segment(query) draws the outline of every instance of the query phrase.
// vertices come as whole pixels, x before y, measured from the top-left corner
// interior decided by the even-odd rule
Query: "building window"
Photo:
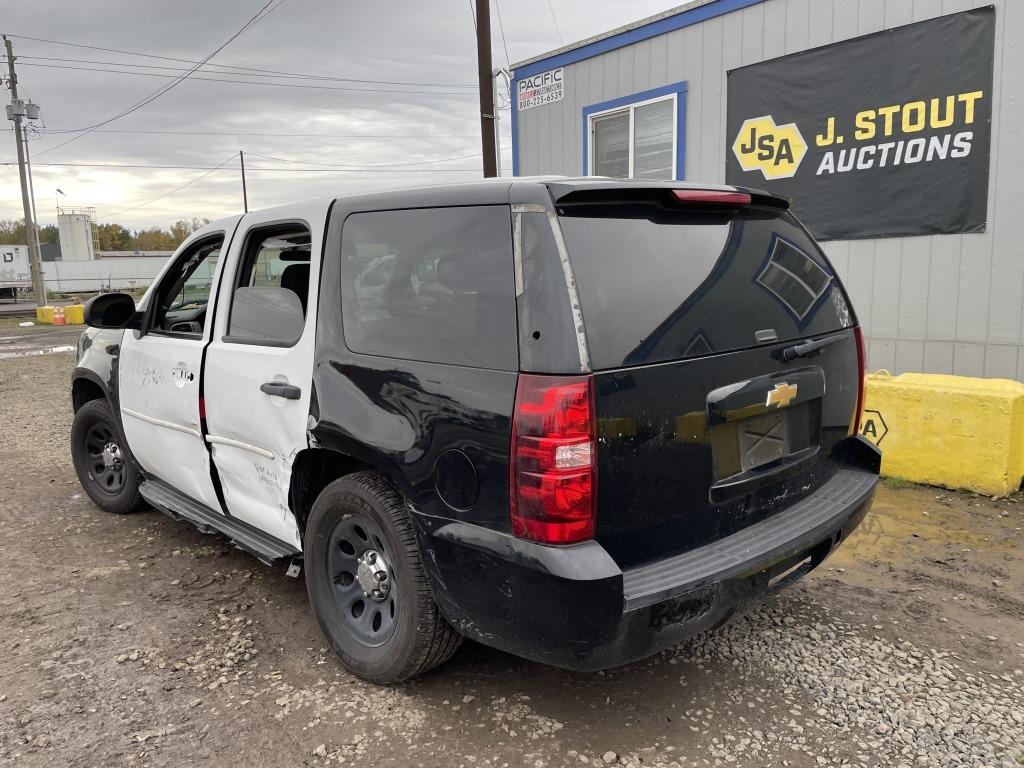
[[[584,108],[584,174],[600,176],[670,180],[683,178],[684,124],[686,83],[681,83]]]

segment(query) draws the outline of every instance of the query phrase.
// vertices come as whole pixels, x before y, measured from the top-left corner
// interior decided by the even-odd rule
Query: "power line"
[[[452,172],[479,173],[479,168],[456,169],[452,168],[418,168],[363,166],[333,166],[326,168],[263,167],[253,168],[246,166],[246,172],[255,171],[295,173],[345,172],[360,173],[412,173],[416,172],[433,173],[448,173]],[[95,163],[49,162],[51,163],[33,163],[33,169],[55,167],[88,168],[193,170],[219,170],[218,166],[144,164]],[[1,167],[13,167],[18,164],[12,162],[2,162]]]
[[[455,134],[437,135],[421,133],[409,134],[339,134],[305,133],[249,132],[201,131],[125,129],[98,129],[93,133],[116,134],[143,134],[200,136],[265,137],[310,138],[353,139],[405,139],[416,138],[433,140],[438,139],[458,139],[477,138],[477,134]],[[55,132],[66,132],[66,130],[55,130]]]
[[[547,0],[547,4],[550,12],[557,36],[558,36],[560,46],[564,46],[564,39],[560,30],[551,0]]]
[[[217,65],[213,67],[207,66],[202,69],[202,73],[229,75],[239,77],[259,77],[294,80],[309,80],[329,82],[345,82],[350,83],[416,86],[425,88],[448,87],[471,89],[477,86],[432,82],[424,82],[349,78],[307,74],[290,73],[282,71],[224,65]],[[26,60],[80,64],[92,64],[134,68],[139,69],[157,69],[183,73],[187,68],[159,65],[89,59],[80,59],[38,56],[22,56],[17,59]],[[39,63],[32,66],[44,66]]]
[[[500,35],[505,55],[507,68],[512,69],[503,26],[499,0],[494,0],[495,7],[497,16]]]
[[[465,91],[416,91],[393,89],[361,88],[340,86],[314,85],[301,83],[287,83],[194,76],[188,78],[192,81],[202,81],[249,85],[259,85],[276,87],[369,93],[427,95],[474,96],[473,92]],[[175,75],[112,69],[50,64],[24,63],[21,66],[110,73],[117,74],[175,79],[177,83],[171,83],[165,92],[190,75]],[[95,125],[101,126],[120,118],[115,117]],[[69,132],[79,132],[88,131],[88,128],[71,129]],[[146,104],[141,105],[125,112],[122,117]]]
[[[181,83],[244,32],[273,4],[274,0],[267,0],[266,4],[236,32],[217,48],[191,69],[157,90],[132,106],[109,118],[100,122],[79,130],[79,134],[59,144],[37,153],[37,157],[69,144],[89,132],[124,117],[154,101]],[[287,0],[278,0],[279,5]]]
[[[411,162],[378,164],[358,166],[361,170],[388,167],[393,168],[414,166],[480,157],[481,152],[445,158],[441,158],[430,160]],[[277,162],[281,162],[328,167],[337,169],[340,168],[349,168],[346,166],[339,166],[335,164],[306,161],[262,155],[254,153],[248,153],[250,156]]]
[[[205,178],[217,170],[222,168],[237,157],[233,155],[218,165],[208,170],[199,176],[172,190],[143,203],[116,212],[102,215],[102,218],[111,218],[149,205],[176,193],[177,192]]]
[[[291,76],[301,78],[358,82],[373,84],[421,85],[429,85],[429,83],[334,77],[330,76],[291,72],[279,70],[220,64],[219,67],[253,72],[261,74],[269,74]],[[202,63],[196,60],[102,47],[49,39],[19,35],[8,35],[8,36],[22,39],[112,53],[191,64],[197,64]],[[448,87],[468,88],[472,89],[478,87],[474,84],[448,83]],[[278,5],[262,17],[264,18],[278,8]],[[27,57],[31,58],[49,58],[47,57]]]

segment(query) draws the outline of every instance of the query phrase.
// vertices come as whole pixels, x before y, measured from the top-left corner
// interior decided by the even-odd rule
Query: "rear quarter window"
[[[519,368],[510,210],[507,206],[477,206],[354,213],[346,218],[342,233],[341,288],[345,344],[354,352],[395,358],[511,371]]]

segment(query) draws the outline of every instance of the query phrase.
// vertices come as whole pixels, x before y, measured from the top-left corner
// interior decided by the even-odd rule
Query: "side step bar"
[[[226,516],[187,496],[161,480],[149,477],[141,483],[139,490],[141,495],[155,508],[176,520],[186,519],[204,533],[220,532],[230,538],[236,547],[252,554],[269,565],[279,560],[301,557],[301,552],[293,546],[277,539],[238,519]]]

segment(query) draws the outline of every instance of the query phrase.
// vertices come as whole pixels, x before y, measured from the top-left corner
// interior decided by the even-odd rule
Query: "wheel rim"
[[[330,534],[326,561],[332,597],[336,610],[347,632],[359,643],[368,647],[380,646],[393,635],[398,618],[398,605],[393,554],[387,547],[380,527],[368,518],[358,514],[344,517],[336,523]]]
[[[110,426],[104,423],[96,423],[89,427],[84,438],[84,445],[88,460],[89,475],[95,487],[101,492],[111,496],[116,496],[124,489],[126,481],[126,470],[124,458],[118,443],[118,439]]]

